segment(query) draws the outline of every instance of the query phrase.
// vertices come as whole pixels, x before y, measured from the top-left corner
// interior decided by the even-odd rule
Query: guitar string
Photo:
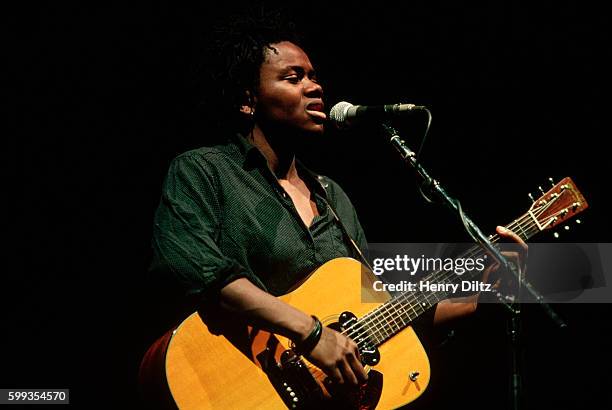
[[[409,308],[411,308],[415,314],[415,318],[417,317],[431,306],[427,306],[427,304],[419,306],[421,311],[417,313],[413,303],[402,302],[401,299],[405,299],[409,301],[404,294],[394,298],[373,311],[369,313],[359,320],[362,323],[357,323],[354,325],[360,325],[358,331],[363,331],[368,332],[368,328],[381,333],[379,329],[377,328],[372,329],[372,326],[367,326],[367,322],[373,322],[372,319],[375,318],[380,323],[383,323],[383,328],[385,331],[387,327],[391,327],[392,335],[394,332],[393,326],[388,321],[382,322],[380,316],[384,316],[392,309],[391,314],[394,323],[398,326],[398,330],[400,329],[395,318],[396,315],[402,322],[405,327],[406,323],[401,315],[398,316],[396,306],[398,305],[398,301],[404,306],[407,304]],[[429,294],[422,292],[412,298],[412,301],[424,296],[426,301],[431,305],[428,297],[432,296],[441,300],[447,295],[440,292],[430,292]],[[529,219],[529,215],[527,214],[508,225],[509,228],[514,230],[515,227],[520,227],[525,237],[528,238],[532,233],[526,233],[521,224],[525,219]],[[537,212],[539,217],[544,212],[555,202],[557,198],[554,200],[548,203]],[[414,319],[410,317],[410,313],[403,310],[400,313],[407,313],[409,322]],[[351,331],[351,335],[354,335],[355,328],[353,329],[346,329],[345,332]],[[497,235],[492,235],[492,240],[497,241]],[[539,227],[536,229],[529,229],[534,233],[538,231]],[[482,252],[482,249],[475,248],[475,252]],[[389,336],[388,334],[382,337],[384,341]],[[534,228],[532,227],[538,224],[530,223],[530,228]],[[438,298],[439,293],[443,295],[442,298]],[[552,214],[550,223],[555,215]],[[387,317],[383,317],[383,319],[388,319]],[[366,326],[366,330],[362,328]]]
[[[392,316],[398,316],[396,306],[399,304],[398,301],[403,305],[407,304],[400,299],[405,299],[409,301],[406,296],[406,292],[382,305],[376,310],[370,313],[374,314],[364,316],[365,319],[372,322],[371,316],[381,322],[380,314],[384,315],[390,312]],[[414,309],[415,303],[408,303],[408,306],[412,309],[415,314],[415,318],[432,306],[429,300],[429,296],[434,296],[439,301],[448,295],[444,292],[429,292],[431,293],[420,292],[413,297],[412,301],[425,297],[426,303],[424,302],[419,305],[421,311],[417,313],[418,312]],[[518,226],[523,232],[526,239],[534,233],[538,231],[538,229],[530,229],[531,233],[526,233],[520,223],[529,217],[527,215],[516,220],[508,226],[512,229]],[[391,335],[396,331],[388,320],[383,323],[383,330],[391,329]],[[410,312],[406,312],[403,307],[402,309],[399,316],[405,327],[406,323],[401,315],[401,313],[406,313],[410,322],[414,318],[410,317]],[[477,252],[484,252],[482,249],[476,248],[472,248]],[[449,273],[443,280],[448,279],[449,275],[452,277],[457,276]],[[540,215],[551,205],[548,205],[538,214]],[[496,242],[498,238],[494,234],[491,239]],[[383,336],[383,340],[388,338],[389,334]],[[435,277],[435,275],[431,273],[430,277]],[[397,322],[394,318],[393,322],[397,324]],[[379,332],[380,333],[379,329],[372,329]],[[552,215],[550,218],[552,219],[555,215]],[[532,228],[533,228],[534,224],[530,224]],[[443,277],[445,272],[441,272]],[[389,318],[383,317],[384,320]],[[397,331],[402,327],[398,327]],[[437,296],[442,294],[442,297]]]
[[[375,344],[379,344],[396,331],[406,326],[433,305],[447,296],[446,292],[437,292],[426,292],[412,293],[409,297],[404,293],[393,298],[368,315],[360,319],[360,323],[348,332],[348,336],[355,340],[361,345],[369,344],[367,339],[374,339]],[[445,278],[439,278],[436,282],[443,283]],[[401,327],[394,318],[397,317],[402,323]],[[430,275],[427,279],[432,280],[436,275]],[[393,324],[390,324],[389,317],[393,318]],[[366,338],[359,340],[364,334]]]
[[[397,331],[401,329],[397,322],[396,317],[400,319],[404,327],[433,305],[429,298],[437,299],[435,303],[447,297],[447,292],[427,292],[413,293],[410,295],[406,292],[393,298],[367,314],[361,318],[354,324],[342,332],[343,333],[354,339],[367,334],[371,337],[376,337],[376,343],[379,344]],[[508,225],[508,229],[515,231],[517,227],[521,229],[525,240],[540,230],[532,219],[528,213]],[[449,272],[444,271],[431,273],[427,278],[435,278],[438,273],[437,281],[440,282],[456,276]],[[548,209],[555,201],[551,201],[535,212],[538,217]],[[480,248],[476,247],[469,250],[464,256],[470,252],[479,253],[487,253]],[[491,236],[491,242],[497,242],[499,236],[495,234]],[[416,314],[412,318],[409,312],[405,311],[407,306]],[[389,322],[389,317],[393,318],[396,328]],[[409,320],[407,324],[402,315],[404,312]],[[403,305],[398,315],[397,305]],[[367,344],[369,341],[364,339],[360,344]],[[422,303],[416,304],[414,302],[420,299]],[[420,313],[415,309],[415,305],[419,307]],[[379,338],[376,333],[380,334],[383,338]],[[527,232],[526,234],[524,226],[526,225]],[[523,223],[529,221],[528,225]],[[378,322],[374,324],[374,319]],[[391,333],[387,332],[390,328]]]
[[[418,294],[412,294],[408,299],[405,294],[394,297],[386,303],[382,305],[377,309],[361,319],[359,324],[352,329],[349,329],[348,336],[360,342],[358,338],[365,335],[369,338],[375,339],[376,344],[387,337],[387,331],[389,327],[393,330],[393,325],[388,322],[387,318],[397,316],[402,322],[402,326],[397,325],[397,321],[394,320],[395,325],[399,330],[403,325],[404,327],[423,312],[431,305],[441,298],[434,292],[428,293],[422,292]],[[367,344],[367,339],[362,341]],[[416,304],[417,300],[422,303]],[[407,318],[408,322],[404,319]]]
[[[429,299],[432,295],[437,302],[448,296],[446,292],[422,292],[415,294],[411,294],[412,298],[408,298],[407,292],[393,298],[361,319],[366,326],[365,331],[372,330],[378,333],[382,333],[381,330],[391,330],[391,333],[384,334],[381,340],[375,335],[378,343],[385,340],[391,335],[402,328],[397,325],[397,321],[393,317],[393,321],[398,328],[396,330],[385,315],[396,316],[400,318],[405,328],[406,324],[401,314],[406,313],[409,323],[433,305]],[[527,215],[516,220],[507,226],[514,230],[515,227],[520,227],[524,234],[526,239],[540,230],[538,229],[529,229],[529,232],[525,234],[525,231],[521,225],[522,220],[529,219]],[[428,275],[428,278],[435,277],[435,274],[442,277],[436,281],[442,281],[456,276],[449,272],[443,271]],[[382,328],[376,328],[372,329],[372,326],[368,326],[365,322],[369,321],[371,325],[374,319],[383,325]],[[409,303],[424,297],[427,303],[423,302],[418,305]],[[409,312],[405,310],[405,305],[412,309],[415,314],[414,318],[411,317]],[[469,250],[483,253],[486,252],[480,248],[476,247]],[[403,306],[399,315],[396,307],[399,303]],[[547,205],[540,211],[538,216],[542,214],[550,205]],[[492,235],[491,240],[496,242],[498,239],[497,235]],[[417,313],[413,306],[418,306],[421,311]],[[533,228],[536,224],[530,223],[530,228]],[[555,216],[560,213],[550,216],[551,220]]]
[[[413,302],[419,299],[419,295],[412,294],[412,300],[406,298],[406,292],[393,298],[388,302],[383,304],[378,308],[374,310],[360,319],[362,325],[358,331],[360,334],[355,335],[354,331],[350,333],[348,337],[356,338],[363,335],[363,331],[368,332],[378,339],[377,344],[380,340],[375,333],[380,333],[378,328],[376,326],[368,326],[368,324],[373,325],[374,319],[381,323],[381,313],[383,318],[391,306],[395,307],[399,303],[412,309],[415,314],[415,318],[422,312],[416,313],[418,312],[414,309],[415,303],[406,303],[401,299],[406,299],[407,302]],[[409,322],[413,320],[408,311],[408,316]],[[400,317],[406,326],[406,323],[400,315]],[[429,295],[424,294],[425,298]],[[424,311],[422,306],[419,307]],[[428,276],[434,276],[433,274]],[[351,330],[350,328],[346,330]]]
[[[407,298],[407,293],[395,297],[389,301],[362,318],[361,320],[365,326],[360,326],[360,328],[366,332],[374,330],[377,333],[382,334],[382,329],[387,333],[382,335],[382,339],[375,334],[371,335],[377,338],[376,342],[379,343],[387,339],[391,335],[393,335],[396,331],[401,329],[401,327],[397,325],[397,321],[393,317],[393,322],[396,324],[397,328],[396,330],[385,315],[396,316],[402,321],[404,327],[407,325],[401,314],[406,313],[409,320],[409,323],[433,305],[429,299],[432,295],[436,301],[436,302],[443,299],[448,295],[444,292],[421,292],[411,298]],[[529,229],[537,225],[531,222],[526,234],[521,224],[525,219],[529,219],[528,215],[516,220],[507,226],[514,230],[517,226],[520,227],[524,234],[526,239],[540,230],[539,227],[536,229]],[[405,311],[405,307],[402,307],[399,316],[396,307],[399,303],[403,306],[407,304],[412,309],[415,314],[414,318],[410,317],[410,312]],[[424,297],[427,303],[424,302],[418,305],[420,309],[419,313],[414,309],[415,303],[408,303],[413,301]],[[374,324],[372,319],[376,319],[378,323],[383,325],[382,328],[378,327],[373,328],[366,323]],[[538,216],[542,214],[552,203],[552,201],[538,213]],[[456,276],[451,273],[441,280],[444,280]],[[483,250],[476,247],[471,250],[478,252],[486,252]],[[493,235],[492,240],[497,242],[498,238],[497,235]],[[553,217],[559,214],[560,210],[557,214],[550,216],[551,222]],[[443,275],[448,272],[435,272]],[[385,320],[384,323],[381,319],[382,315]],[[390,328],[391,333],[387,332]],[[434,277],[433,273],[430,277]],[[363,343],[367,343],[366,339]],[[402,301],[403,299],[407,301]]]
[[[516,226],[521,227],[525,237],[522,239],[526,239],[539,231],[541,227],[534,228],[535,224],[531,224],[527,227],[528,231],[526,234],[521,223],[526,219],[524,217],[514,221],[508,226],[515,231]],[[446,271],[438,272],[431,275],[434,279],[437,274],[437,279],[443,281],[456,276],[452,272]],[[482,248],[478,247],[474,247],[467,252],[480,253],[487,253]],[[542,229],[552,222],[554,217],[563,211],[560,211],[555,214],[550,216],[550,220]],[[499,239],[499,235],[492,235],[491,238],[495,243]],[[540,216],[551,205],[549,205],[540,211],[538,216]],[[406,299],[406,294],[404,294],[404,299]]]

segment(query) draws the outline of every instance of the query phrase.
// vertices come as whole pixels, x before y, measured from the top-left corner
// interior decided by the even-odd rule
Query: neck
[[[269,133],[265,133],[257,124],[251,133],[248,137],[249,141],[256,147],[257,147],[267,160],[268,166],[278,179],[292,179],[298,176],[295,163],[295,151],[291,144],[284,141],[282,136],[274,138]]]

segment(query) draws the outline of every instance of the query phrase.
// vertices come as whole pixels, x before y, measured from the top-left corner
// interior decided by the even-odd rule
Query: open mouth
[[[323,112],[324,108],[324,105],[321,103],[309,103],[306,108],[308,111],[312,111]]]
[[[313,102],[315,103],[311,103],[306,106],[306,112],[311,116],[318,119],[324,120],[328,119],[324,111],[324,107],[323,103],[317,102]]]

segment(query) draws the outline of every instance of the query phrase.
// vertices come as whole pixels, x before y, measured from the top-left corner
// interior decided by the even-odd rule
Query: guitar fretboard
[[[427,291],[416,290],[400,293],[359,319],[343,332],[347,335],[360,343],[378,346],[409,325],[415,320],[442,300],[448,299],[451,292],[444,290]],[[506,226],[525,241],[541,231],[555,225],[571,211],[575,212],[587,206],[585,201],[578,192],[581,202],[570,202],[569,208],[563,208],[569,201],[558,201],[561,197],[560,193],[555,193],[550,196],[550,200],[539,200],[537,207],[533,207],[525,214]],[[463,275],[458,275],[452,271],[438,270],[425,276],[420,282],[428,282],[437,286],[442,289],[450,289],[444,285],[452,285],[467,280],[474,279],[483,272],[476,270],[468,271]],[[486,252],[477,244],[458,257],[463,258],[473,258],[484,257]],[[501,239],[499,235],[495,234],[489,237],[490,241],[495,244]],[[559,183],[561,193],[571,187],[567,184],[563,185]]]

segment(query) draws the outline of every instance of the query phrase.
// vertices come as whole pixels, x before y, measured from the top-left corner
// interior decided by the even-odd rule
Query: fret
[[[397,318],[401,320],[402,323],[400,328],[404,328],[407,324],[403,317],[402,313],[403,307],[401,311],[397,309],[397,304],[396,302],[392,302],[392,307],[393,305],[394,312],[393,312]]]
[[[370,341],[373,337],[376,345],[379,345],[383,340],[384,342],[384,338],[380,338],[376,333],[379,333],[377,329],[374,329],[375,333],[372,330],[371,321],[369,320],[367,321],[371,323],[366,323],[365,328],[366,326],[366,334],[367,334]]]
[[[391,328],[392,333],[390,334],[394,334],[397,331],[401,330],[403,327],[398,324],[396,320],[397,317],[394,305],[390,304],[386,309],[387,312],[392,321],[392,330]],[[394,326],[397,329],[393,329]]]
[[[373,324],[374,328],[376,329],[377,337],[382,341],[386,340],[388,336],[383,333],[384,327],[380,326],[381,322],[382,323],[379,316],[380,316],[380,312],[381,308],[377,309],[375,314],[370,318],[370,322],[372,323],[372,319],[375,319],[377,323]],[[381,307],[384,306],[383,304]]]

